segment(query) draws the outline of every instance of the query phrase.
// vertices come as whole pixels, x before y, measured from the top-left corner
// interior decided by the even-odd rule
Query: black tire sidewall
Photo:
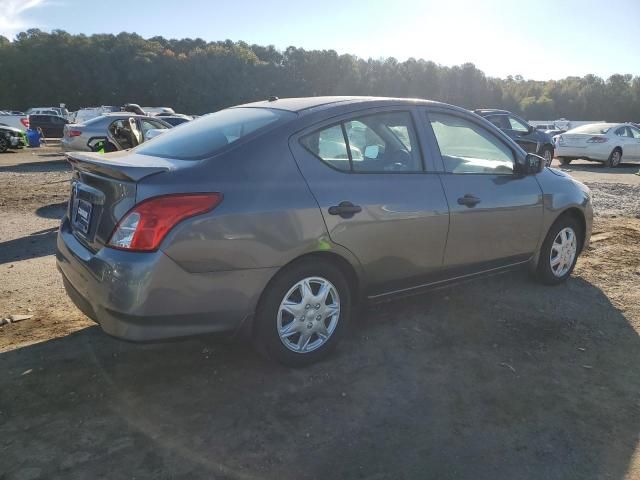
[[[4,138],[0,138],[0,153],[5,153],[9,148],[9,142]]]
[[[538,267],[537,271],[539,280],[543,283],[549,285],[556,285],[562,283],[567,280],[574,270],[580,252],[582,247],[583,237],[582,227],[577,220],[568,215],[564,215],[557,219],[549,230],[541,248],[538,263]],[[572,228],[577,239],[577,251],[573,263],[567,273],[561,277],[557,277],[552,271],[549,259],[553,242],[560,231],[567,227]]]
[[[564,165],[570,165],[572,161],[573,160],[565,157],[558,157],[561,164]]]
[[[550,159],[548,165],[545,157],[545,165],[546,167],[550,167],[553,161],[553,148],[549,146],[546,146],[542,148],[541,153],[543,155],[541,155],[544,159],[545,152],[550,152]]]
[[[622,162],[622,153],[619,148],[615,148],[611,153],[605,164],[606,167],[611,168],[615,168],[619,166]],[[613,163],[613,156],[615,152],[620,152],[620,158],[617,164],[615,166]]]
[[[258,348],[271,358],[288,367],[297,368],[312,364],[326,357],[337,345],[348,329],[351,315],[351,293],[348,283],[339,268],[329,263],[318,260],[307,260],[292,265],[279,272],[267,286],[256,310],[254,330],[254,341],[258,344]],[[277,315],[280,304],[285,295],[293,285],[304,278],[313,276],[322,277],[331,282],[337,290],[340,298],[340,315],[337,327],[327,342],[312,352],[302,354],[291,351],[282,343],[277,332]]]

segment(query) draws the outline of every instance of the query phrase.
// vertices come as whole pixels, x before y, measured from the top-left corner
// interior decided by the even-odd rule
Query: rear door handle
[[[481,200],[473,195],[469,194],[465,194],[463,197],[459,197],[457,201],[459,205],[464,205],[468,207],[473,207],[479,203],[481,202]]]
[[[332,215],[338,215],[344,218],[351,218],[357,213],[362,211],[361,207],[352,203],[348,201],[344,201],[339,203],[339,205],[329,207],[328,212]]]

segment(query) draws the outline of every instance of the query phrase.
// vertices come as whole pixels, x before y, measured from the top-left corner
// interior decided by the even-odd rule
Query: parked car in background
[[[131,150],[104,155],[76,152],[67,154],[73,170],[70,205],[58,232],[56,260],[68,293],[77,306],[112,336],[139,341],[234,329],[249,333],[265,352],[285,365],[300,366],[315,362],[330,352],[347,332],[353,306],[522,266],[528,266],[541,282],[554,285],[567,280],[582,249],[589,244],[593,214],[589,189],[561,171],[544,168],[544,158],[521,150],[512,139],[489,122],[467,110],[442,103],[417,100],[351,97],[315,97],[265,101],[222,110],[185,124]]]
[[[0,126],[7,126],[18,129],[24,131],[29,127],[29,121],[27,116],[21,115],[17,115],[4,112],[6,113],[0,114]]]
[[[63,133],[62,146],[64,151],[102,151],[109,152],[133,148],[149,138],[147,134],[150,130],[168,129],[173,127],[159,118],[144,116],[122,112],[101,115],[83,123],[66,125]]]
[[[188,116],[179,114],[170,115],[166,114],[159,114],[154,118],[159,118],[173,126],[176,126],[181,124],[192,120],[192,118]]]
[[[46,115],[57,115],[68,119],[69,115],[68,110],[64,107],[31,107],[26,112],[27,115],[33,115],[37,114]]]
[[[504,132],[523,148],[526,152],[538,154],[544,158],[547,166],[550,166],[554,155],[554,146],[552,137],[544,132],[538,130],[529,124],[522,118],[506,110],[490,109],[476,109],[475,113],[485,118]]]
[[[608,167],[617,167],[623,162],[640,163],[640,129],[631,124],[623,123],[598,123],[578,127],[558,136],[556,143],[556,155],[562,164],[569,165],[573,159],[582,159],[601,162]]]
[[[175,112],[173,108],[169,107],[141,107],[145,114],[152,116],[154,116],[162,113],[171,115],[175,115]]]
[[[31,114],[29,117],[29,128],[33,130],[41,129],[42,135],[46,138],[61,138],[63,135],[64,128],[69,122],[67,119],[58,115],[40,114]]]
[[[26,146],[26,142],[24,132],[20,129],[4,126],[0,126],[0,153],[3,153],[11,149],[18,149],[22,148]]]
[[[83,108],[75,112],[70,115],[70,121],[73,123],[82,123],[107,113],[118,112],[122,109],[120,107],[110,106],[101,106],[99,107],[91,107]]]
[[[535,126],[536,130],[546,131],[555,129],[556,128],[554,124],[538,124],[536,125]]]

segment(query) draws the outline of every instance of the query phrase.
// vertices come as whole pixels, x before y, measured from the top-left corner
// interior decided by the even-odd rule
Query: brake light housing
[[[25,117],[24,118],[20,118],[20,121],[25,128],[28,129],[29,129],[30,124],[29,121],[29,119]]]
[[[605,143],[609,140],[605,137],[601,136],[593,136],[587,140],[587,143],[599,143],[597,144],[604,143]]]
[[[123,250],[139,252],[151,252],[156,251],[167,234],[179,223],[187,219],[210,212],[220,204],[223,198],[221,193],[216,192],[212,193],[200,193],[174,194],[152,197],[141,202],[131,209],[116,226],[107,245],[112,248]]]
[[[82,133],[82,131],[78,130],[68,130],[66,133],[68,137],[73,137],[80,136]]]

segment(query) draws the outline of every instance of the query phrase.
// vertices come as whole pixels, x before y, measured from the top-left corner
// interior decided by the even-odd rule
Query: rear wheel
[[[572,161],[572,159],[571,158],[563,157],[558,157],[559,161],[560,161],[561,165],[570,165]]]
[[[347,282],[341,271],[332,264],[315,260],[308,260],[293,265],[280,272],[267,288],[261,300],[256,313],[255,337],[258,347],[272,358],[288,367],[302,367],[316,362],[328,355],[337,345],[347,328],[351,312],[351,293]]]
[[[4,138],[0,138],[0,153],[2,153],[6,152],[9,148],[9,142]]]
[[[605,163],[605,167],[614,168],[618,167],[620,164],[622,160],[622,152],[619,148],[615,148],[611,153],[609,157]]]
[[[537,277],[540,282],[549,285],[556,285],[565,281],[571,274],[575,266],[582,243],[582,228],[578,221],[570,215],[563,215],[557,220],[550,229],[543,243],[538,260]]]
[[[545,165],[546,167],[550,167],[553,159],[553,148],[548,146],[545,146],[542,151],[542,155],[545,160]]]

